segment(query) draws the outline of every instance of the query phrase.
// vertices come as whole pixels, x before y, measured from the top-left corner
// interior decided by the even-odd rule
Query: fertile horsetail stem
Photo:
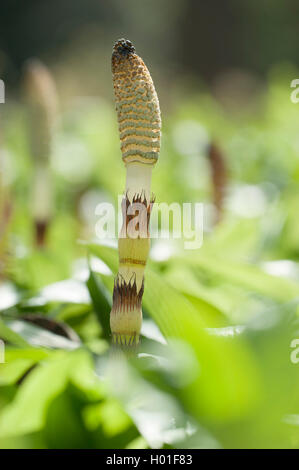
[[[27,62],[24,68],[24,88],[28,118],[30,145],[30,149],[34,163],[34,176],[32,188],[32,201],[33,213],[36,229],[36,240],[38,245],[43,245],[46,229],[52,214],[52,187],[49,169],[49,159],[51,154],[53,131],[57,114],[57,94],[55,84],[51,74],[47,67],[39,61],[35,59]]]
[[[159,157],[161,130],[161,121],[159,103],[152,79],[149,72],[142,59],[135,53],[135,49],[131,42],[122,38],[113,46],[112,61],[112,70],[117,114],[118,118],[122,157],[126,168],[126,192],[122,203],[123,225],[119,240],[119,270],[115,280],[113,295],[113,304],[110,317],[110,323],[113,343],[126,347],[138,345],[142,319],[142,312],[141,305],[144,286],[144,271],[150,247],[149,222],[152,205],[154,201],[151,195],[151,178],[152,170]],[[135,207],[139,215],[137,224],[132,227],[132,222],[136,213]]]

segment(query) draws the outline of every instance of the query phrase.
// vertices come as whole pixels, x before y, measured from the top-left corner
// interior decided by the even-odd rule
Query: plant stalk
[[[112,68],[116,107],[118,118],[122,157],[126,168],[126,189],[122,204],[123,224],[119,237],[119,269],[114,283],[113,302],[110,318],[110,323],[112,335],[112,343],[123,348],[135,348],[139,342],[142,319],[142,299],[144,288],[144,272],[150,248],[149,220],[154,199],[151,193],[151,183],[152,171],[159,157],[161,130],[161,122],[159,102],[150,74],[142,59],[135,53],[135,49],[130,41],[121,39],[113,46],[112,61]]]

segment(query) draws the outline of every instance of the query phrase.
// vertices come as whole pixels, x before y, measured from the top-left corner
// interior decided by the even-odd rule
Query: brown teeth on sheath
[[[146,212],[146,227],[136,227],[144,237],[149,237],[149,227],[150,217],[153,205],[155,201],[155,197],[152,193],[151,199],[149,201],[147,200],[144,192],[134,195],[131,203],[127,193],[122,201],[122,213],[123,221],[122,234],[125,228],[127,234],[128,226],[129,222],[137,216],[136,212],[138,213],[140,209],[145,210]],[[143,208],[140,208],[139,204],[142,204]],[[140,214],[138,214],[141,220]],[[137,237],[140,238],[140,236]]]
[[[118,275],[115,280],[113,294],[113,301],[112,314],[120,311],[124,311],[141,310],[141,305],[144,288],[144,280],[140,289],[137,293],[136,280],[131,280],[127,283],[122,277]]]

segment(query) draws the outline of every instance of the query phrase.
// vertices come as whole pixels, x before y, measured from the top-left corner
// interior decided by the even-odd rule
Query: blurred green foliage
[[[30,197],[34,169],[26,132],[26,109],[18,102],[5,106],[2,116],[1,154],[5,177],[3,187],[11,204],[11,216],[4,222],[0,248],[3,266],[0,288],[0,336],[5,342],[5,363],[0,365],[0,447],[5,448],[131,448],[162,447],[186,448],[299,447],[299,365],[291,362],[291,341],[298,337],[299,259],[299,223],[297,215],[299,167],[298,148],[299,107],[290,101],[290,82],[297,74],[290,66],[272,69],[266,88],[231,106],[228,93],[224,104],[207,92],[175,94],[172,110],[163,109],[163,138],[161,156],[153,175],[153,190],[159,202],[205,202],[205,229],[203,246],[197,251],[186,251],[178,240],[152,240],[152,257],[147,268],[143,307],[144,317],[141,346],[138,357],[126,360],[111,353],[109,346],[109,317],[113,279],[117,269],[117,251],[95,239],[96,205],[104,201],[116,202],[124,186],[125,173],[120,156],[116,119],[112,104],[104,99],[78,99],[64,106],[56,132],[49,169],[55,185],[55,209],[43,247],[36,247]],[[215,140],[223,152],[227,170],[224,206],[221,222],[213,226],[213,190],[207,148]]]

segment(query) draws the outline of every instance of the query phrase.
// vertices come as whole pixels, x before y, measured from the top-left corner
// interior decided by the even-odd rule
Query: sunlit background
[[[59,0],[2,1],[0,9],[0,78],[5,82],[5,104],[0,104],[0,335],[5,344],[5,364],[0,364],[0,447],[55,448],[144,448],[299,447],[299,365],[291,361],[292,341],[299,337],[298,313],[299,285],[299,105],[291,101],[291,81],[299,77],[298,35],[299,31],[299,3],[295,0],[202,1],[196,0],[109,0]],[[138,357],[124,362],[111,359],[109,349],[109,318],[113,277],[117,271],[117,251],[96,239],[97,204],[116,201],[125,188],[125,170],[121,157],[110,65],[112,45],[121,36],[131,40],[149,68],[158,93],[162,115],[162,150],[153,174],[153,189],[157,202],[204,202],[204,241],[201,249],[187,252],[181,240],[153,239],[144,297],[142,343]],[[34,112],[40,95],[46,103],[45,120]],[[29,70],[37,70],[39,93]]]

